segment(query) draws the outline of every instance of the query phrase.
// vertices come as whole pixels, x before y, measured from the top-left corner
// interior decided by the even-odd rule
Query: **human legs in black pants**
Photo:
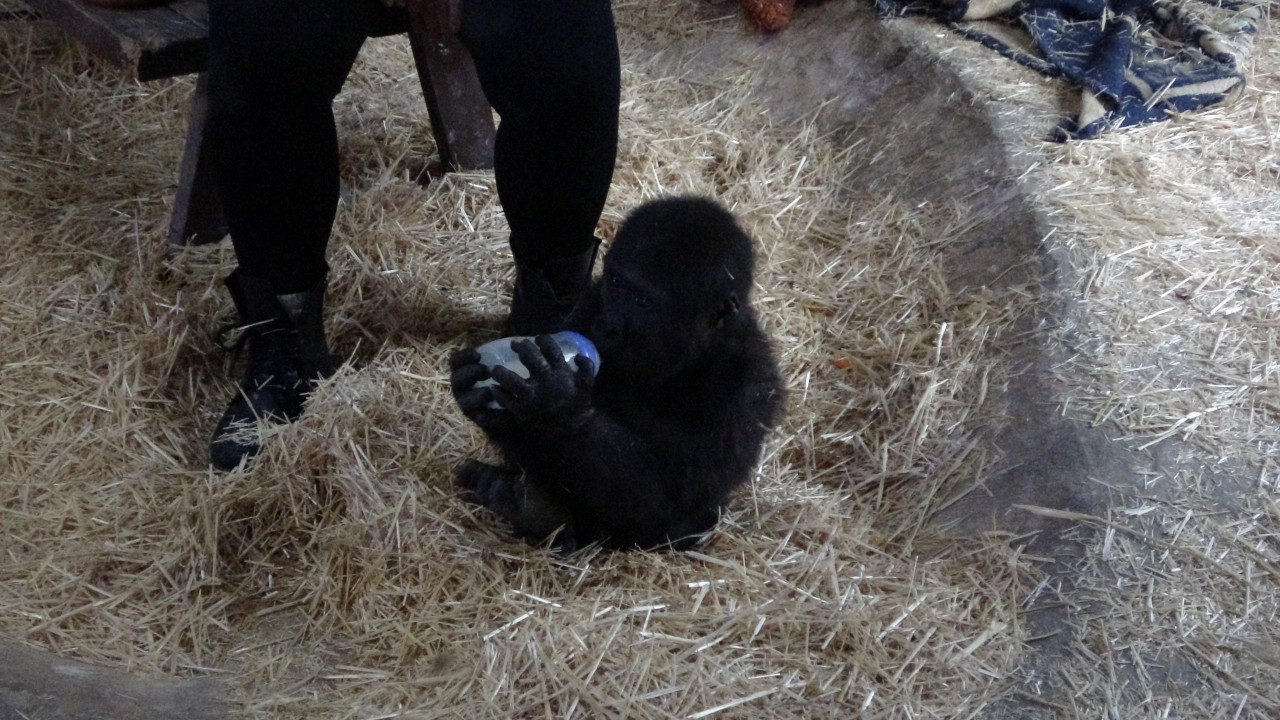
[[[380,8],[375,0],[210,0],[210,136],[217,178],[239,266],[227,282],[247,330],[249,368],[237,395],[219,423],[211,449],[213,464],[229,469],[259,449],[252,428],[258,417],[294,420],[315,380],[331,370],[320,320],[327,267],[324,256],[338,201],[338,144],[331,107]],[[533,333],[552,329],[588,281],[596,244],[593,232],[606,198],[616,155],[619,72],[616,42],[609,0],[462,0],[461,39],[473,55],[485,94],[501,118],[495,150],[495,175],[518,267],[511,321],[513,332]]]
[[[508,327],[513,334],[530,335],[554,329],[567,314],[589,280],[597,242],[592,234],[604,205],[616,158],[620,73],[611,7],[608,0],[462,0],[463,16],[459,36],[472,54],[485,95],[501,118],[495,145],[495,172],[500,200],[511,231],[510,243],[516,262],[516,281]]]

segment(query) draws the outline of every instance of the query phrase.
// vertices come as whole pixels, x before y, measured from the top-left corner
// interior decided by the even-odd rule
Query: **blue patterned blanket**
[[[1266,0],[874,0],[880,15],[927,15],[1021,63],[1047,75],[1067,78],[1082,89],[1078,109],[1054,132],[1057,140],[1090,138],[1109,128],[1164,120],[1173,112],[1185,112],[1221,102],[1244,87],[1239,65],[1250,50],[1258,28],[1266,14]],[[1016,27],[1027,34],[1030,42],[1020,43],[1008,33]]]

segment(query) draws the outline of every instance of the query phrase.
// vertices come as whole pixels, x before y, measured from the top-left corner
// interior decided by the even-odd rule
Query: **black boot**
[[[560,330],[566,318],[590,283],[592,270],[599,243],[594,241],[588,249],[576,255],[554,259],[539,266],[530,265],[516,258],[516,279],[507,327],[508,335],[536,335]]]
[[[247,346],[247,367],[237,393],[218,423],[210,447],[210,460],[215,467],[225,470],[233,469],[244,459],[257,453],[259,445],[256,423],[260,419],[283,423],[295,420],[301,413],[305,398],[317,381],[332,374],[333,368],[323,330],[323,301],[325,284],[323,278],[311,291],[275,296],[268,282],[235,270],[226,281],[241,320],[242,335],[236,346]]]

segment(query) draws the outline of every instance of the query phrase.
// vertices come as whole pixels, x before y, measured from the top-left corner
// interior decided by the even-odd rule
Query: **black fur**
[[[604,260],[604,275],[588,291],[568,321],[568,327],[591,337],[601,356],[600,374],[593,380],[584,361],[566,363],[548,337],[519,344],[517,350],[532,376],[527,381],[501,367],[493,372],[497,386],[474,388],[474,382],[490,375],[474,350],[464,350],[451,357],[452,388],[460,407],[503,450],[507,468],[468,461],[457,474],[470,500],[496,511],[523,537],[542,541],[560,527],[556,545],[565,550],[596,541],[618,548],[686,547],[714,526],[731,490],[746,481],[758,461],[764,439],[779,417],[783,396],[782,383],[766,337],[760,329],[749,301],[754,265],[752,242],[727,211],[708,199],[670,198],[642,205],[625,221]],[[504,409],[488,408],[494,398]]]

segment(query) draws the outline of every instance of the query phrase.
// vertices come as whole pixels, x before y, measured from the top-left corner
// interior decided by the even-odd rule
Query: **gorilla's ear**
[[[714,327],[722,327],[740,311],[740,302],[736,293],[730,293],[715,313],[713,320]]]

